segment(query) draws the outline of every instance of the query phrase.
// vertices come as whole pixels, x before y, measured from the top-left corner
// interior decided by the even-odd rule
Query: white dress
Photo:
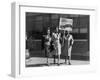
[[[55,54],[60,55],[61,55],[61,49],[60,38],[60,34],[54,33],[53,35],[55,38],[55,42],[54,40],[55,44],[55,48],[57,53]]]

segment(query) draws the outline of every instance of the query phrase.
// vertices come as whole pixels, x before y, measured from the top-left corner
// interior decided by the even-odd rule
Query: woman
[[[69,50],[67,51],[68,55],[68,64],[71,65],[71,61],[70,63],[71,59],[71,56],[72,46],[74,42],[73,36],[69,33],[69,30],[68,33],[64,38],[65,38],[65,46],[66,50]],[[67,63],[67,59],[65,57],[65,63]],[[65,50],[65,52],[66,52],[66,51]]]
[[[45,44],[44,42],[45,47],[45,51],[47,58],[47,64],[49,65],[48,59],[50,54],[50,46],[51,40],[50,33],[50,29],[48,27],[47,33],[48,34],[44,36],[45,38]]]
[[[58,57],[58,65],[60,65],[60,60],[61,50],[61,46],[60,39],[61,35],[58,31],[58,26],[56,29],[56,32],[53,33],[52,36],[53,43],[55,51],[54,55],[57,55]]]

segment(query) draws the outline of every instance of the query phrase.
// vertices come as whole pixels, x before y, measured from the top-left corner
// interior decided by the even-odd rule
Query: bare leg
[[[67,56],[65,56],[65,64],[67,64]]]
[[[48,63],[48,56],[47,58],[47,65]]]
[[[71,61],[70,63],[71,59],[71,56],[68,56],[68,65],[71,65]]]
[[[71,65],[71,61],[70,63],[71,59],[71,52],[72,48],[71,46],[68,50],[68,55],[69,53],[68,58],[68,64]]]
[[[54,65],[56,63],[55,56],[54,54]]]
[[[58,65],[60,65],[60,55],[58,55]]]
[[[47,45],[46,47],[46,51],[45,51],[47,55],[47,65],[51,65],[49,63],[49,50]]]

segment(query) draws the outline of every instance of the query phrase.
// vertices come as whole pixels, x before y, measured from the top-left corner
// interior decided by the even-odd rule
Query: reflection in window
[[[58,15],[54,14],[56,15],[52,15],[51,18],[52,19],[58,19]]]
[[[78,30],[78,28],[75,28],[71,31],[74,33],[78,33],[79,28]]]
[[[87,33],[87,28],[80,28],[80,33]]]
[[[43,29],[42,22],[35,22],[35,27],[33,28],[37,31],[42,32],[42,27]]]
[[[37,16],[36,19],[36,21],[39,21],[43,19],[43,17],[41,16]]]

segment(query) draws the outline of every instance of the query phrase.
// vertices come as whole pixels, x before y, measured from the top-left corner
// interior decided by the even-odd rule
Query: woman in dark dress
[[[63,44],[61,51],[62,49],[62,54],[65,58],[65,63],[67,63],[68,53],[68,39],[65,38],[67,34],[66,35],[65,30],[63,36],[63,41],[62,46]]]
[[[65,62],[67,65],[67,60],[68,58],[68,63],[70,66],[71,62],[70,63],[71,59],[71,56],[72,46],[74,42],[73,36],[68,32],[68,34],[66,35],[64,35],[64,45],[62,50],[64,51],[62,51],[65,56]]]
[[[50,54],[50,46],[51,40],[50,33],[50,29],[47,30],[47,35],[43,36],[45,37],[45,44],[44,42],[45,49],[45,53],[47,57],[47,64],[49,65],[48,59]]]

